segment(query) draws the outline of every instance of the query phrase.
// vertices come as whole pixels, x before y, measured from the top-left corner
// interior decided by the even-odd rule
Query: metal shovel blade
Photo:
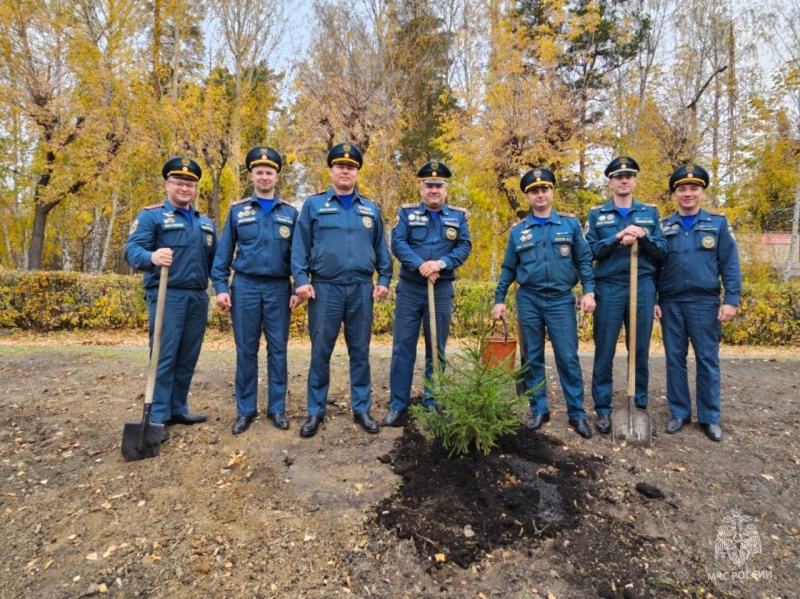
[[[652,423],[650,414],[645,410],[635,407],[635,396],[628,396],[628,407],[616,410],[612,414],[612,438],[615,443],[623,441],[630,445],[636,445],[648,447],[652,446]]]
[[[134,461],[156,457],[160,452],[161,443],[165,435],[164,424],[150,422],[150,405],[146,404],[142,420],[137,422],[125,422],[123,432],[121,451],[125,461]]]

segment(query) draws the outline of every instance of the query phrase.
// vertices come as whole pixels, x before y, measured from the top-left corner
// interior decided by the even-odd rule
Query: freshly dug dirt
[[[119,453],[123,422],[139,419],[148,363],[146,348],[0,345],[0,597],[404,597],[557,597],[794,597],[800,576],[798,498],[800,405],[797,401],[800,366],[796,356],[726,358],[723,363],[723,442],[712,443],[693,422],[677,435],[665,435],[664,356],[651,357],[651,412],[660,434],[651,450],[614,445],[605,435],[583,441],[569,427],[554,368],[548,368],[552,420],[535,434],[522,429],[487,457],[446,459],[440,446],[426,442],[412,426],[368,436],[355,425],[349,412],[347,354],[341,349],[334,354],[329,412],[318,436],[303,440],[296,434],[304,418],[308,348],[301,345],[290,350],[290,431],[279,431],[262,417],[243,435],[232,437],[234,353],[229,347],[207,346],[201,357],[190,400],[192,410],[208,413],[209,422],[193,427],[171,427],[171,437],[157,458],[126,464]],[[724,527],[747,517],[761,547],[740,566],[717,550]],[[374,416],[383,417],[388,400],[389,352],[380,348],[372,357]],[[621,400],[625,381],[625,353],[615,363],[615,380]],[[581,359],[584,373],[591,372],[591,356]]]

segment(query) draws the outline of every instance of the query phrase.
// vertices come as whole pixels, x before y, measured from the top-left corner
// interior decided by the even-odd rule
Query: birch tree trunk
[[[796,187],[792,224],[790,245],[783,276],[783,281],[788,281],[792,275],[796,264],[795,257],[798,247],[798,237],[800,225],[800,183]]]

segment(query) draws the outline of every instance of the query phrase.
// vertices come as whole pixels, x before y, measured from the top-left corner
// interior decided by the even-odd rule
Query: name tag
[[[319,208],[318,213],[322,214],[326,214],[337,213],[339,212],[338,208],[334,207],[327,207],[323,208]]]
[[[525,242],[517,245],[516,248],[517,251],[521,251],[527,249],[528,249],[534,246],[534,243],[531,241],[527,242]]]
[[[641,218],[635,217],[633,222],[637,225],[654,226],[654,222],[652,218]]]
[[[215,232],[214,231],[213,227],[214,226],[202,223],[201,224],[200,226],[202,230],[211,233]]]
[[[442,221],[444,225],[444,226],[453,227],[460,227],[460,223],[457,219],[447,218],[443,218]]]
[[[428,223],[417,220],[413,220],[415,221],[409,221],[408,226],[411,227],[425,227]]]
[[[292,225],[293,223],[292,218],[287,216],[277,215],[275,215],[274,220],[274,221],[279,223]]]
[[[553,243],[573,243],[573,238],[571,234],[563,233],[556,233],[553,239]]]
[[[253,222],[257,221],[255,216],[251,216],[249,217],[244,217],[240,218],[237,220],[237,224],[244,224]]]
[[[357,209],[358,214],[362,215],[375,216],[374,210],[368,207],[360,205],[359,206],[358,204]]]
[[[185,227],[186,226],[182,223],[178,222],[164,222],[162,226],[163,226],[163,228],[167,230],[176,229],[184,229]]]

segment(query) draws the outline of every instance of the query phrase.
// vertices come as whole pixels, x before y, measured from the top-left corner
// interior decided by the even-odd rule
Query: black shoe
[[[272,421],[275,427],[282,430],[286,430],[290,428],[289,422],[285,415],[286,414],[274,414],[268,413],[267,418]]]
[[[232,434],[237,435],[242,433],[246,431],[250,426],[256,415],[251,415],[249,416],[238,416],[234,422],[232,426]]]
[[[665,428],[666,433],[670,434],[674,434],[678,432],[682,429],[684,425],[691,423],[691,418],[672,418],[667,424]]]
[[[402,426],[406,410],[397,411],[389,410],[386,415],[383,424],[390,427],[398,427]]]
[[[722,431],[720,425],[715,423],[707,424],[700,423],[700,425],[707,437],[712,440],[718,442],[722,440]]]
[[[525,424],[526,428],[530,430],[536,430],[540,428],[542,424],[550,420],[550,412],[548,411],[543,414],[533,415]]]
[[[600,433],[605,434],[610,434],[612,427],[611,422],[611,418],[609,414],[601,414],[597,416],[596,424],[596,428]]]
[[[590,439],[592,435],[591,429],[587,423],[586,419],[569,419],[569,423],[580,436],[586,439]]]
[[[353,418],[355,423],[359,424],[367,433],[374,434],[378,433],[380,429],[378,424],[372,418],[368,411],[360,414],[354,414]]]
[[[161,425],[162,435],[160,442],[163,443],[168,440],[170,437],[166,422],[159,421],[155,421],[151,420],[149,424],[156,424]]]
[[[179,415],[172,415],[171,419],[165,423],[169,425],[174,425],[178,424],[183,425],[192,425],[202,423],[207,420],[207,415],[203,414],[183,414]]]
[[[301,428],[299,433],[301,437],[312,437],[316,434],[319,427],[324,420],[324,416],[309,416]]]

